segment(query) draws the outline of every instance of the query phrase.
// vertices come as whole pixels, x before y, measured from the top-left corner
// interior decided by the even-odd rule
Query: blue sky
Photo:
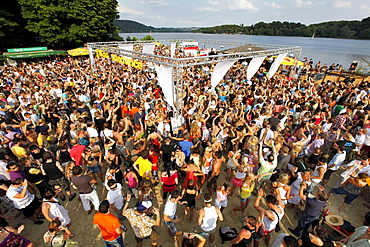
[[[335,20],[360,20],[370,16],[370,0],[262,0],[158,0],[118,0],[119,4],[118,10],[120,14],[120,19],[127,19],[137,21],[146,25],[157,27],[191,27],[212,26],[226,24],[239,24],[250,25],[262,21],[266,22],[279,21],[300,22],[304,24],[309,24]]]

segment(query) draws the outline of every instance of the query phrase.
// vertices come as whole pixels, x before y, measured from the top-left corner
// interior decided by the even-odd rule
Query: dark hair
[[[316,232],[316,236],[323,240],[327,238],[328,236],[326,228],[325,228],[322,226],[319,225],[314,228],[314,229]]]
[[[212,199],[212,196],[210,194],[206,193],[204,196],[204,201],[208,201]]]
[[[219,159],[221,159],[222,155],[222,151],[219,150],[215,152],[215,156]]]
[[[109,179],[111,180],[108,180],[107,185],[110,187],[116,183],[117,182],[113,179]]]
[[[327,159],[324,157],[320,157],[318,161],[324,163],[326,163]]]
[[[21,139],[19,138],[15,138],[12,140],[13,144],[17,144],[21,142]]]
[[[11,169],[9,168],[13,166],[18,164],[14,161],[10,161],[6,166],[7,169]]]
[[[61,224],[61,221],[58,219],[54,219],[51,223],[50,221],[48,228],[49,232],[54,232],[60,230],[58,229]]]
[[[74,166],[72,170],[73,175],[78,175],[82,174],[82,168],[79,166]]]
[[[108,200],[105,200],[101,202],[99,206],[99,211],[100,213],[104,213],[104,214],[108,212],[110,207],[110,204]]]
[[[25,179],[23,178],[18,178],[14,179],[15,180],[11,183],[14,185],[19,185],[23,183]]]
[[[175,198],[175,199],[179,197],[180,196],[180,192],[177,190],[175,190],[171,192],[171,198]]]
[[[43,156],[43,158],[46,160],[54,158],[53,157],[52,153],[49,151],[48,151],[44,153]]]
[[[37,145],[31,145],[29,148],[30,151],[33,151],[39,149]]]
[[[273,195],[267,195],[266,198],[266,202],[269,203],[274,204],[272,205],[277,205],[277,201],[278,202],[275,196]]]
[[[321,201],[326,201],[330,198],[329,197],[325,191],[319,191],[317,194],[317,199]]]
[[[189,180],[187,184],[187,186],[189,190],[194,190],[195,188],[194,180]]]
[[[48,200],[53,198],[56,194],[54,190],[50,189],[47,189],[44,194],[44,198]]]
[[[140,156],[144,159],[148,159],[149,153],[149,151],[148,150],[144,150],[140,152]]]
[[[283,239],[283,240],[285,243],[285,247],[297,247],[299,246],[298,242],[297,238],[296,240],[293,236],[285,236]]]
[[[267,156],[267,161],[269,162],[273,162],[274,160],[274,155],[270,154]]]

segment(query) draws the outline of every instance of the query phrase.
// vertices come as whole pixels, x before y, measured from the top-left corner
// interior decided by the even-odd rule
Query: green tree
[[[155,40],[151,35],[147,35],[142,38],[140,40],[146,41]]]
[[[117,35],[117,27],[113,25],[113,21],[118,18],[117,8],[118,4],[117,0],[29,0],[18,0],[21,6],[21,12],[23,17],[27,22],[26,29],[42,37],[42,41],[47,43],[48,46],[70,48],[87,42],[102,41],[106,41]]]
[[[137,41],[138,40],[137,37],[134,36],[132,37],[128,35],[126,39],[126,41]]]
[[[344,38],[350,38],[352,37],[352,33],[349,27],[347,26],[343,26],[340,30],[340,36]]]
[[[35,39],[29,39],[30,34],[23,28],[26,24],[22,17],[20,13],[20,6],[17,1],[0,1],[0,47],[20,47],[23,45],[29,45],[36,41]]]

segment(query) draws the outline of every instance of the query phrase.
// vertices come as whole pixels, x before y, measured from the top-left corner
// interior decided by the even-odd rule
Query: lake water
[[[157,40],[187,39],[208,40],[230,42],[236,42],[254,44],[270,44],[283,45],[302,46],[302,51],[301,58],[306,57],[309,59],[313,59],[314,63],[321,61],[322,66],[325,62],[329,66],[333,63],[338,64],[342,64],[344,69],[348,69],[353,61],[360,61],[360,65],[362,72],[370,72],[370,68],[367,63],[361,59],[364,59],[370,62],[370,40],[339,39],[325,38],[298,37],[272,36],[239,35],[217,34],[180,33],[152,33],[152,36]],[[149,34],[147,33],[121,33],[120,35],[125,38],[128,36],[141,38]],[[218,51],[222,48],[218,45],[213,45]]]

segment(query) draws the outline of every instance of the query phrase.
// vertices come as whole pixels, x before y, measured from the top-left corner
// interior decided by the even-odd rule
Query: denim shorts
[[[93,173],[97,173],[101,171],[101,169],[99,165],[95,165],[97,166],[89,166],[87,167],[89,172],[90,171]]]
[[[347,191],[341,187],[337,188],[334,188],[330,190],[330,194],[339,194],[346,195],[346,198],[345,196],[344,202],[345,204],[349,204],[355,200],[359,195],[354,194]]]
[[[242,202],[245,202],[252,197],[250,195],[249,197],[244,199],[242,198],[240,198],[241,203]]]
[[[163,221],[169,228],[171,232],[174,236],[176,236],[176,232],[178,232],[178,230],[176,226],[176,223],[174,222],[170,222],[163,220]],[[175,217],[172,219],[177,219],[178,217],[176,214]]]

